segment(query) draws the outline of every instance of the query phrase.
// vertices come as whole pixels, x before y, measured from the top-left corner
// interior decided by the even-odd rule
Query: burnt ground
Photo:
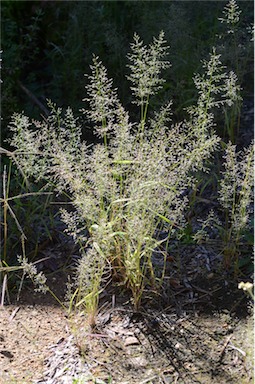
[[[23,383],[52,384],[71,383],[97,383],[136,384],[179,383],[184,384],[203,383],[239,383],[247,384],[253,382],[253,324],[251,305],[243,292],[237,289],[238,282],[247,278],[244,273],[236,281],[230,273],[223,274],[220,268],[220,255],[201,246],[185,246],[170,258],[164,285],[164,292],[153,296],[151,292],[146,293],[140,312],[134,312],[127,297],[108,286],[103,293],[95,329],[89,329],[86,317],[83,313],[68,314],[49,293],[45,295],[34,292],[32,284],[26,280],[18,302],[15,295],[0,310],[0,384]],[[65,285],[69,269],[66,250],[59,243],[46,248],[41,256],[48,256],[47,264],[39,267],[47,273],[48,284],[60,300],[64,300]],[[60,269],[60,260],[64,261]]]

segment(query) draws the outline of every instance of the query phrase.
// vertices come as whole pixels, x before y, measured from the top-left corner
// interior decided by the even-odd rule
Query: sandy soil
[[[0,381],[1,384],[9,383],[30,383],[34,380],[42,376],[44,361],[49,351],[49,346],[56,343],[60,339],[66,336],[67,332],[66,323],[67,323],[65,315],[62,309],[57,307],[41,305],[31,306],[33,305],[11,305],[1,308],[0,313],[0,370],[1,374]]]
[[[130,307],[121,305],[114,308],[107,306],[99,313],[97,327],[93,332],[87,328],[85,315],[78,314],[68,319],[63,309],[57,306],[37,304],[33,305],[10,305],[0,309],[0,384],[23,383],[29,384],[38,382],[59,384],[66,382],[72,384],[72,381],[64,381],[64,368],[62,376],[54,379],[53,371],[51,381],[47,381],[50,375],[42,381],[47,362],[53,361],[58,358],[59,369],[61,369],[61,353],[64,357],[65,341],[73,334],[75,346],[79,352],[79,358],[89,369],[88,378],[78,383],[114,383],[118,384],[163,383],[209,383],[221,384],[228,383],[252,383],[251,347],[252,343],[252,320],[248,327],[246,318],[241,319],[230,316],[227,311],[208,315],[197,312],[188,312],[177,315],[174,311],[162,312],[154,310],[146,310],[134,314]]]
[[[208,384],[248,384],[253,382],[253,321],[247,310],[247,301],[243,292],[237,289],[237,283],[217,272],[206,274],[203,270],[203,255],[195,250],[190,250],[190,259],[184,251],[185,260],[181,260],[184,270],[181,278],[171,261],[172,278],[167,283],[164,294],[161,298],[148,296],[139,312],[134,313],[128,299],[113,291],[110,285],[105,293],[97,319],[97,327],[92,330],[88,328],[86,316],[82,313],[68,316],[66,311],[49,294],[43,295],[34,292],[31,284],[25,282],[19,302],[0,307],[0,384],[125,384],[191,384],[195,383]],[[65,288],[66,278],[62,266],[58,271],[50,272],[48,281],[57,296],[62,300]],[[74,367],[72,372],[77,373],[76,366],[80,366],[84,374],[82,379],[78,374],[68,378],[67,364]]]

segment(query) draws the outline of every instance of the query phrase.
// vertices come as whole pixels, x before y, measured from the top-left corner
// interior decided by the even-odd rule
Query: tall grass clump
[[[220,23],[220,33],[218,36],[218,50],[222,52],[223,62],[232,68],[237,76],[241,85],[243,85],[245,77],[246,76],[253,71],[253,62],[252,57],[253,53],[254,31],[252,26],[245,24],[245,19],[239,6],[237,1],[233,0],[229,0],[222,11],[222,15],[219,19]],[[239,135],[241,114],[242,100],[239,89],[239,91],[232,106],[224,108],[225,122],[225,128],[224,137],[227,137],[234,144]]]
[[[212,209],[207,218],[203,221],[202,228],[194,236],[198,242],[210,240],[208,228],[215,228],[218,245],[221,244],[221,248],[223,255],[223,263],[225,269],[234,268],[235,272],[238,272],[239,266],[239,257],[246,243],[245,236],[252,231],[253,202],[254,196],[254,144],[253,142],[246,148],[238,152],[235,145],[230,142],[225,145],[223,157],[223,166],[219,182],[218,199],[219,205],[218,210],[219,216]]]
[[[213,130],[213,109],[223,104],[231,102],[227,88],[228,78],[222,67],[218,56],[214,49],[208,61],[204,63],[205,74],[195,76],[195,83],[198,90],[198,102],[189,111],[189,120],[176,124],[171,123],[171,101],[164,105],[156,112],[150,111],[150,102],[164,83],[160,73],[171,64],[166,59],[168,49],[162,31],[149,46],[144,45],[139,36],[135,34],[129,57],[129,72],[128,78],[131,83],[131,91],[140,116],[136,122],[131,122],[128,113],[121,104],[112,80],[108,78],[106,69],[97,56],[93,58],[85,102],[90,106],[82,111],[90,121],[101,142],[92,146],[81,140],[81,128],[69,107],[65,113],[50,102],[51,113],[47,121],[30,123],[24,115],[14,114],[10,127],[14,133],[10,144],[17,148],[15,155],[21,168],[37,180],[46,180],[50,185],[54,185],[57,192],[69,194],[72,204],[73,210],[62,210],[62,218],[66,224],[69,232],[80,246],[82,256],[76,270],[73,295],[70,301],[78,306],[84,306],[91,316],[91,325],[94,324],[100,293],[104,281],[111,276],[113,282],[121,285],[131,292],[134,308],[139,309],[144,291],[148,288],[157,292],[164,279],[164,267],[158,274],[153,257],[154,250],[161,250],[164,265],[164,248],[169,239],[173,238],[184,225],[184,212],[188,202],[184,193],[195,181],[193,172],[205,169],[204,163],[216,149],[219,141]],[[159,230],[167,234],[163,240],[157,236]]]
[[[223,209],[225,218],[222,234],[224,245],[224,261],[226,266],[238,264],[238,257],[244,236],[244,235],[247,230],[251,230],[252,208],[253,208],[252,203],[254,195],[254,143],[251,143],[249,147],[239,152],[236,151],[236,146],[231,143],[228,143],[225,151],[224,160],[224,169],[222,173],[222,178],[220,182],[219,197],[219,201]]]

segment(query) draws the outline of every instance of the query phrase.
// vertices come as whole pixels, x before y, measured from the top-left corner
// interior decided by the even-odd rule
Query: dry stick
[[[4,211],[4,219],[3,217],[4,223],[3,221],[4,229],[4,241],[3,258],[5,262],[6,260],[7,246],[7,219],[7,204],[8,204],[6,199],[8,194],[6,182],[7,183],[6,165],[4,166],[3,177],[3,191]],[[4,307],[5,291],[8,295],[7,286],[7,274],[4,274],[2,285],[1,303],[1,307]],[[2,266],[2,256],[0,259],[0,266]]]
[[[225,351],[232,337],[232,335],[230,335],[225,342],[221,351],[220,354],[219,358],[218,363],[222,363],[221,362],[225,353]]]
[[[159,378],[157,377],[159,376],[156,375],[152,376],[146,379],[139,384],[144,384],[152,382],[152,380]]]
[[[5,274],[3,280],[2,288],[1,303],[1,307],[5,306],[4,305],[5,292],[7,287],[7,274]]]
[[[231,343],[229,345],[230,348],[236,350],[242,354],[244,356],[246,356],[246,352],[245,352],[239,348],[235,346]]]
[[[18,84],[20,87],[27,95],[33,102],[35,104],[48,116],[50,112],[49,111],[38,99],[33,93],[29,90],[19,81],[18,80]]]
[[[11,322],[13,320],[20,308],[19,306],[14,309],[9,317],[9,321]]]

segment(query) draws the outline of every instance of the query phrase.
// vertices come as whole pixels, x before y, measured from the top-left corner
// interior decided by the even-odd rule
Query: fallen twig
[[[10,323],[12,320],[13,320],[20,308],[19,306],[15,308],[12,312],[9,318]]]
[[[246,356],[246,352],[235,346],[231,343],[229,345],[230,348],[236,350],[242,354],[244,356]]]
[[[232,335],[230,335],[225,342],[221,351],[220,354],[218,362],[220,363],[222,360],[225,353],[225,351],[229,343],[231,338],[232,338]]]
[[[5,306],[4,305],[5,292],[7,288],[7,274],[5,274],[3,279],[2,288],[1,303],[1,307]]]

